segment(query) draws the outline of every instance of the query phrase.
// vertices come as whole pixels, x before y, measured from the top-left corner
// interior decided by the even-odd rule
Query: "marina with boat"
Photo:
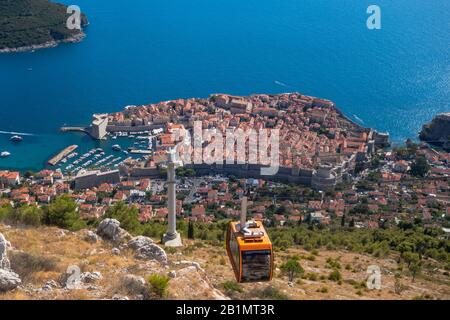
[[[70,176],[75,176],[84,170],[96,170],[105,171],[118,168],[123,162],[129,159],[143,160],[148,159],[153,154],[157,135],[161,133],[160,130],[150,130],[131,133],[122,131],[107,133],[100,142],[98,139],[98,147],[87,150],[74,145],[68,147],[64,149],[48,161],[48,165],[55,167],[65,175]]]
[[[56,165],[75,150],[78,148],[78,145],[71,145],[60,152],[49,160],[48,162],[51,166],[55,166]]]
[[[135,127],[131,129],[127,127],[123,127],[108,123],[107,114],[95,114],[90,125],[86,127],[62,127],[60,132],[72,132],[86,134],[91,138],[82,143],[74,144],[75,140],[69,139],[72,143],[62,149],[56,151],[42,164],[46,167],[56,169],[69,176],[76,176],[80,171],[87,170],[99,170],[104,171],[118,168],[122,163],[128,159],[143,160],[149,159],[153,154],[156,147],[157,137],[164,131],[159,125]],[[14,161],[14,151],[18,148],[28,147],[29,143],[35,143],[37,139],[25,139],[29,134],[21,134],[17,132],[8,132],[9,136],[4,147],[0,146],[0,159],[7,158],[11,158],[7,161]]]

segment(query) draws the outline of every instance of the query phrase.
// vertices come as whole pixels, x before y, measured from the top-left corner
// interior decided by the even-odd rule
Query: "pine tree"
[[[191,220],[188,225],[188,239],[193,239],[191,240],[195,239],[194,232],[194,224]]]
[[[355,223],[354,218],[352,218],[349,224],[349,227],[353,228],[354,226],[355,228]]]
[[[288,278],[289,282],[292,282],[296,276],[304,274],[304,270],[300,264],[296,259],[292,258],[285,263],[280,267],[283,272],[288,275]]]
[[[344,227],[345,227],[345,217],[346,219],[345,213],[344,213],[341,219],[341,226]]]

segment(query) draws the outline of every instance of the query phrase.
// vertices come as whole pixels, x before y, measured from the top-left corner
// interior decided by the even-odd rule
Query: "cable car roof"
[[[240,250],[271,249],[272,244],[267,234],[266,230],[265,230],[261,221],[255,221],[257,226],[253,228],[249,228],[249,230],[256,234],[255,236],[245,237],[239,230],[240,222],[236,221],[230,223],[232,232],[234,233],[237,239],[239,246],[242,249]],[[260,233],[263,235],[261,236],[257,235]]]

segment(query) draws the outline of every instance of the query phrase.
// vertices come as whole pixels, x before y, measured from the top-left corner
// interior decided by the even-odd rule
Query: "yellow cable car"
[[[226,243],[227,253],[234,271],[237,282],[241,283],[246,282],[250,282],[271,281],[273,273],[273,261],[274,261],[272,244],[264,227],[261,221],[246,221],[246,217],[247,197],[243,197],[242,202],[242,212],[240,221],[230,222],[227,232]]]

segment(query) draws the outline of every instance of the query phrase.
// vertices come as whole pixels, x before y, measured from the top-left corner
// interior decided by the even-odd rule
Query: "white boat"
[[[11,155],[12,154],[7,151],[5,151],[0,153],[0,157],[7,157]]]
[[[112,146],[112,149],[116,151],[120,151],[121,149],[122,148],[118,145],[116,144]]]
[[[20,142],[24,139],[20,136],[16,135],[13,136],[9,139],[14,142]]]

